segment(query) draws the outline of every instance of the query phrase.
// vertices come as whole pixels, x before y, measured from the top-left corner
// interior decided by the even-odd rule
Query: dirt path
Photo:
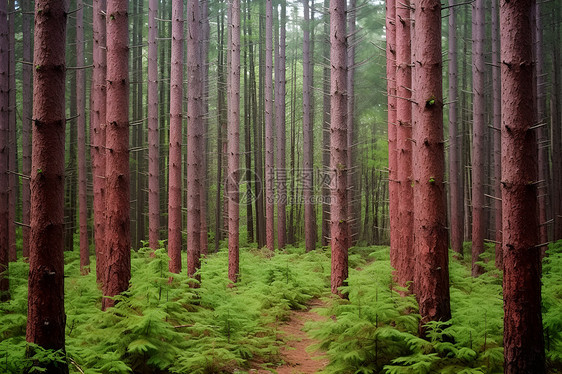
[[[285,364],[274,369],[277,374],[311,374],[316,373],[325,368],[329,361],[321,352],[308,352],[307,350],[310,346],[318,343],[318,341],[309,337],[307,333],[303,331],[306,321],[318,321],[325,320],[325,317],[318,315],[314,310],[314,308],[325,306],[321,300],[315,299],[310,302],[308,310],[296,311],[292,311],[288,322],[279,328],[287,341],[285,346],[281,348],[281,357]],[[263,374],[272,373],[272,371],[261,369],[256,370],[251,370],[250,373],[259,374]]]

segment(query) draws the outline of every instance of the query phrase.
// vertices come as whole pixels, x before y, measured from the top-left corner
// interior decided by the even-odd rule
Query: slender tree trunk
[[[388,145],[389,169],[389,211],[390,233],[390,253],[391,265],[397,270],[399,266],[400,254],[398,247],[399,231],[398,220],[398,212],[399,203],[398,196],[399,186],[398,182],[397,153],[397,128],[396,121],[397,117],[396,106],[397,102],[396,93],[396,73],[397,69],[396,62],[396,0],[386,0],[386,28],[387,32],[386,45],[386,61],[387,91]]]
[[[330,58],[331,70],[331,140],[330,165],[331,179],[331,247],[332,251],[331,264],[331,293],[342,295],[338,288],[346,284],[348,273],[348,252],[351,242],[347,207],[348,203],[347,182],[347,175],[348,171],[347,162],[347,80],[346,4],[345,0],[330,0],[330,30],[331,52]]]
[[[188,86],[187,95],[187,188],[188,195],[187,208],[187,272],[189,277],[200,280],[200,276],[197,272],[200,268],[201,244],[201,204],[203,149],[203,119],[202,110],[203,100],[202,61],[200,43],[200,32],[201,28],[199,0],[187,0],[187,18],[188,24],[187,37],[187,82]]]
[[[324,20],[323,24],[324,28],[323,53],[323,126],[323,147],[322,151],[323,161],[323,174],[326,175],[329,173],[330,163],[330,67],[329,63],[330,55],[330,27],[329,12],[326,10],[329,9],[329,0],[324,0]],[[329,184],[323,179],[322,184],[322,234],[321,243],[323,247],[329,245],[330,227],[330,206],[329,201],[330,191]]]
[[[78,183],[79,207],[80,265],[82,274],[88,274],[90,261],[89,256],[88,227],[87,194],[87,185],[86,152],[85,148],[86,142],[86,123],[85,100],[85,70],[79,69],[76,73],[77,108],[76,106],[78,131],[77,137],[78,139]],[[76,56],[77,66],[83,66],[85,61],[84,56],[84,39],[83,0],[77,0],[76,27]]]
[[[171,41],[160,39],[157,44],[159,49],[159,82],[158,86],[159,94],[159,126],[160,130],[159,141],[160,146],[159,163],[159,170],[160,188],[160,212],[168,212],[168,191],[169,185],[168,181],[169,173],[168,167],[169,163],[169,128],[170,118],[169,114],[171,93],[169,77],[171,61]],[[168,0],[162,0],[162,5],[159,9],[159,14],[161,19],[172,19],[171,12],[171,6]],[[165,35],[168,36],[172,34],[171,29],[171,22],[160,21],[159,36]],[[168,232],[168,224],[169,216],[163,213],[160,217],[160,234],[163,232]]]
[[[221,189],[223,182],[223,164],[222,160],[223,150],[223,128],[225,125],[226,119],[224,118],[225,106],[224,88],[226,84],[224,80],[225,76],[224,68],[224,17],[220,17],[220,19],[217,19],[218,31],[217,76],[217,181],[216,179],[217,187],[216,197],[215,234],[215,252],[218,251],[219,243],[223,236],[221,220]]]
[[[286,217],[287,191],[287,173],[285,160],[286,154],[286,127],[285,118],[286,104],[285,99],[286,93],[286,3],[281,1],[280,29],[279,33],[278,58],[277,65],[278,63],[276,89],[277,96],[275,100],[276,105],[277,153],[277,192],[278,196],[277,207],[277,221],[278,243],[279,248],[284,248],[286,243]]]
[[[499,57],[500,48],[499,41],[499,31],[498,4],[497,0],[492,0],[492,86],[493,108],[493,125],[494,131],[493,135],[494,147],[493,145],[494,153],[493,161],[494,167],[494,196],[497,198],[494,200],[495,220],[495,264],[498,269],[502,268],[502,262],[503,258],[502,253],[502,219],[501,182],[501,86],[500,77],[501,71]]]
[[[183,23],[184,13],[182,0],[172,0],[172,47],[170,81],[170,128],[169,151],[169,161],[168,224],[168,254],[170,258],[169,268],[170,272],[178,273],[181,271],[182,223],[181,200],[181,188],[182,184],[181,175],[181,156],[183,117],[182,113],[183,91],[183,56],[184,46]]]
[[[209,141],[208,137],[209,117],[209,62],[208,57],[210,38],[209,5],[208,0],[201,0],[201,14],[202,32],[200,40],[201,46],[201,54],[203,69],[203,89],[202,108],[203,124],[202,155],[202,170],[203,186],[206,186],[208,182],[208,145]],[[208,209],[207,192],[207,188],[201,188],[201,222],[200,235],[201,247],[200,251],[202,256],[206,256],[208,252],[208,221],[207,213]]]
[[[397,128],[396,141],[397,173],[399,201],[398,206],[398,229],[397,250],[398,254],[397,263],[397,280],[399,285],[405,287],[408,281],[413,281],[413,262],[415,257],[413,253],[414,229],[414,218],[412,209],[414,194],[412,183],[412,105],[410,100],[412,91],[411,44],[410,30],[411,26],[410,11],[410,1],[406,0],[404,4],[396,4],[396,97],[396,124]]]
[[[107,35],[107,67],[106,160],[106,240],[107,254],[106,273],[103,291],[104,296],[114,296],[128,289],[131,272],[130,253],[131,248],[129,207],[130,203],[129,148],[129,85],[128,62],[129,58],[128,15],[128,0],[108,0],[106,21]],[[109,298],[104,298],[102,304],[103,309],[113,306],[115,302]]]
[[[313,133],[312,110],[312,97],[311,74],[312,74],[310,40],[310,29],[312,25],[309,15],[309,0],[303,0],[304,10],[303,43],[303,164],[302,177],[304,205],[304,214],[305,248],[307,252],[315,249],[315,232],[316,220],[314,212],[313,197],[314,180],[313,179],[313,146],[314,142]]]
[[[16,74],[15,69],[16,65],[15,54],[16,50],[15,37],[15,21],[16,13],[14,0],[10,0],[9,30],[9,124],[9,139],[8,143],[9,157],[8,167],[10,172],[9,175],[9,205],[8,228],[9,262],[17,261],[16,238],[15,222],[16,220],[16,205],[19,182],[16,177],[17,165],[16,161],[17,155],[16,124]]]
[[[275,246],[274,241],[274,179],[274,143],[273,120],[273,24],[273,11],[272,0],[266,0],[266,42],[265,65],[265,156],[265,194],[266,216],[266,244],[267,248],[273,251]]]
[[[444,173],[443,107],[442,88],[441,21],[441,5],[439,0],[418,0],[414,2],[415,26],[414,38],[412,44],[416,61],[413,76],[413,89],[416,112],[414,116],[413,138],[414,142],[413,152],[414,168],[414,223],[415,273],[415,287],[422,319],[420,326],[430,321],[446,321],[451,318],[449,288],[447,222],[446,217]]]
[[[245,193],[248,237],[248,243],[253,243],[255,240],[253,220],[253,208],[252,204],[254,200],[251,180],[253,175],[252,171],[251,154],[252,156],[251,143],[251,130],[252,126],[251,115],[252,111],[251,94],[251,90],[249,86],[249,74],[248,48],[244,49],[244,69],[243,73],[244,89],[244,121],[245,157],[245,181],[247,185]],[[248,35],[248,31],[251,26],[249,24],[249,13],[248,9],[249,5],[249,0],[246,0],[246,8],[244,22],[244,35]]]
[[[64,216],[65,220],[64,225],[64,245],[65,251],[72,251],[74,248],[74,239],[76,211],[77,164],[77,114],[76,110],[77,102],[76,71],[71,71],[69,75],[69,82],[70,86],[69,90],[68,105],[69,118],[67,135],[65,141],[69,144],[65,147],[67,151],[66,157],[67,163],[65,173],[65,209]],[[76,46],[76,17],[69,17],[67,28],[73,31],[68,34],[68,44],[72,46]],[[68,53],[69,57],[67,63],[71,66],[77,66],[76,59],[76,53]],[[75,2],[72,2],[73,6],[75,6]],[[72,51],[71,47],[68,51]]]
[[[531,183],[537,181],[537,154],[536,133],[531,129],[534,124],[534,100],[529,100],[528,96],[533,86],[532,40],[531,11],[535,1],[527,0],[515,2],[502,1],[500,6],[502,102],[502,194],[503,228],[503,253],[504,273],[503,284],[504,306],[504,373],[545,373],[545,359],[541,312],[539,225],[537,213],[537,183]]]
[[[484,196],[485,174],[485,168],[484,164],[485,156],[486,127],[485,116],[485,81],[484,76],[485,72],[484,45],[485,32],[484,15],[484,0],[474,0],[472,12],[472,52],[473,66],[472,70],[473,78],[473,144],[472,167],[472,273],[473,277],[482,274],[483,268],[476,263],[480,260],[480,256],[484,251],[485,221],[485,214],[484,209],[485,201]]]
[[[91,90],[91,153],[93,182],[94,238],[96,258],[96,279],[99,284],[103,284],[106,265],[107,250],[105,242],[105,230],[106,166],[106,71],[107,67],[106,54],[106,23],[105,19],[106,9],[106,0],[93,0],[93,68]]]
[[[148,157],[148,201],[149,241],[149,246],[154,250],[159,249],[160,206],[159,157],[158,100],[158,48],[156,42],[158,35],[157,21],[158,7],[158,0],[149,0],[148,31],[148,84],[147,88],[148,92],[148,143],[149,148]]]
[[[35,4],[35,16],[34,79],[33,144],[31,184],[31,220],[29,289],[26,340],[47,349],[65,350],[64,267],[64,185],[65,93],[65,58],[67,3],[63,1],[37,0]],[[48,373],[68,373],[66,362],[48,363],[45,368]]]
[[[230,55],[228,101],[228,183],[228,194],[229,259],[228,276],[230,281],[237,282],[239,275],[239,172],[239,158],[240,94],[240,0],[231,0],[230,7],[230,41],[229,50]]]
[[[30,232],[29,228],[30,220],[30,181],[28,177],[31,173],[31,126],[33,93],[32,82],[33,77],[32,68],[32,52],[33,48],[32,37],[32,28],[33,12],[31,0],[23,0],[22,3],[23,16],[22,14],[23,41],[22,45],[23,53],[22,80],[22,133],[21,137],[22,145],[22,172],[25,178],[22,178],[22,219],[23,223],[22,232],[22,257],[29,257],[29,236]]]
[[[458,74],[457,51],[457,32],[455,0],[449,0],[448,36],[449,44],[448,54],[449,58],[448,66],[449,66],[449,122],[449,172],[450,204],[450,228],[451,246],[454,251],[461,256],[463,255],[463,238],[464,234],[463,199],[460,186],[460,174],[462,171],[462,166],[460,162],[460,144],[462,144],[462,134],[459,134],[458,99]]]
[[[551,110],[552,147],[551,160],[552,164],[553,186],[553,196],[554,236],[554,240],[562,239],[562,142],[560,110],[560,75],[559,73],[560,69],[559,65],[560,61],[560,48],[558,43],[554,43],[552,54],[552,81]],[[553,33],[556,32],[556,27],[554,27]]]
[[[9,168],[9,108],[10,104],[9,95],[10,88],[9,83],[9,57],[8,0],[2,0],[0,3],[0,301],[8,300],[9,296],[9,281],[8,277],[9,255],[9,195],[8,190]]]

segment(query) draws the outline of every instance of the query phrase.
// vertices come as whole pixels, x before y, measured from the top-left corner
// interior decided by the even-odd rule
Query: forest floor
[[[317,373],[324,369],[329,362],[328,358],[320,351],[311,351],[311,346],[319,343],[319,341],[311,338],[305,330],[305,324],[309,321],[322,321],[327,318],[320,315],[314,310],[317,308],[325,307],[325,303],[321,300],[317,299],[313,299],[308,304],[308,308],[304,310],[292,310],[288,321],[279,327],[282,337],[285,341],[285,345],[280,349],[280,355],[284,363],[282,366],[277,367],[272,371],[264,369],[256,369],[250,370],[250,373],[257,374],[266,374],[270,373],[285,374],[310,374]]]

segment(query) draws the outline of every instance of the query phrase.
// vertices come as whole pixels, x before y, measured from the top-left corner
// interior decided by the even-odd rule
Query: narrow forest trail
[[[327,318],[316,313],[315,308],[324,307],[325,303],[317,298],[308,303],[309,307],[305,310],[297,310],[291,311],[289,321],[280,326],[279,330],[286,341],[285,345],[280,349],[280,355],[285,364],[273,369],[278,374],[311,374],[319,372],[326,367],[329,361],[327,357],[320,351],[309,352],[309,347],[320,342],[311,338],[304,329],[306,322],[311,321],[321,321]],[[273,371],[262,369],[254,369],[249,373],[260,374],[265,374],[272,373]]]

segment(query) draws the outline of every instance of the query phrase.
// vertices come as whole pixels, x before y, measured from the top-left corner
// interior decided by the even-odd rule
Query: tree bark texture
[[[503,281],[504,313],[504,372],[509,374],[522,373],[535,373],[540,374],[545,372],[545,359],[541,312],[541,274],[539,238],[539,225],[537,213],[537,155],[536,132],[532,127],[534,123],[534,101],[528,98],[533,89],[533,71],[531,10],[534,5],[535,0],[506,1],[502,0],[500,4],[500,19],[502,102],[502,179],[503,249],[504,276]]]
[[[47,349],[65,350],[65,326],[66,318],[64,306],[64,223],[65,119],[65,80],[66,72],[65,51],[66,39],[67,3],[63,1],[37,0],[35,5],[34,59],[33,134],[32,142],[31,205],[30,266],[28,285],[29,290],[26,340]],[[49,364],[46,371],[50,373],[68,373],[67,365]]]
[[[266,0],[266,23],[265,28],[266,32],[265,65],[265,160],[265,194],[266,216],[266,244],[267,248],[273,251],[275,246],[274,242],[274,144],[273,113],[273,11],[272,0]]]
[[[484,47],[485,29],[484,0],[474,0],[472,11],[472,56],[473,94],[473,142],[472,165],[472,275],[475,276],[482,274],[484,268],[476,263],[480,260],[480,256],[484,251],[485,223],[484,200],[485,170],[486,124],[485,119],[485,68]]]
[[[322,156],[323,174],[328,174],[330,166],[330,77],[330,65],[327,63],[330,58],[330,29],[329,12],[325,11],[324,15],[323,28],[324,39],[322,48],[324,61],[323,74],[323,98],[322,147]],[[329,184],[322,180],[322,232],[321,245],[326,247],[329,243],[330,229],[330,206],[329,201],[330,191]],[[324,0],[324,8],[329,9],[329,0]]]
[[[170,85],[170,126],[169,149],[168,215],[168,254],[170,258],[169,270],[174,273],[181,272],[182,223],[181,200],[181,189],[182,185],[181,172],[182,121],[183,83],[183,69],[184,39],[183,30],[184,8],[182,0],[172,0],[172,39]]]
[[[493,147],[494,179],[494,194],[497,199],[494,200],[495,222],[495,264],[498,269],[502,268],[503,259],[502,252],[502,220],[501,181],[501,84],[500,77],[501,73],[499,57],[500,49],[499,40],[500,34],[499,30],[498,7],[498,0],[492,0],[492,89],[493,111],[493,139],[494,143]]]
[[[156,42],[158,35],[157,19],[158,11],[158,0],[149,0],[148,28],[148,83],[147,87],[148,101],[148,177],[148,213],[149,235],[149,246],[154,250],[159,249],[160,211],[160,192],[159,169],[159,122],[158,117],[159,113],[158,108],[158,47]]]
[[[240,136],[239,132],[240,122],[240,21],[241,17],[240,12],[240,0],[231,0],[230,7],[231,7],[230,34],[230,44],[229,48],[230,58],[229,74],[228,107],[227,119],[228,123],[228,188],[228,217],[229,259],[228,276],[230,281],[237,282],[239,275],[239,180],[240,176],[239,165],[239,142]]]
[[[107,71],[106,48],[106,0],[93,0],[93,66],[91,90],[91,133],[90,137],[92,145],[90,150],[91,154],[93,187],[93,206],[94,238],[96,258],[96,279],[99,284],[104,284],[107,251],[105,243],[105,230],[106,158],[106,78]]]
[[[443,107],[442,90],[441,19],[441,5],[439,0],[417,0],[414,4],[415,29],[413,43],[414,54],[413,87],[415,106],[413,139],[414,179],[414,242],[416,265],[414,282],[421,315],[421,326],[430,321],[446,321],[451,318],[449,288],[447,223],[446,218],[444,173]]]
[[[310,18],[309,0],[303,0],[304,10],[303,39],[303,157],[302,182],[304,205],[304,220],[305,248],[307,252],[315,249],[315,244],[316,219],[314,211],[313,198],[313,178],[314,174],[313,167],[313,146],[314,142],[313,133],[312,110],[312,102],[311,98],[312,94],[311,78],[312,72],[310,41],[310,29],[312,25]]]
[[[78,156],[78,182],[79,222],[80,254],[80,266],[83,274],[88,274],[90,262],[89,255],[88,222],[87,191],[86,143],[86,136],[85,87],[86,83],[85,78],[85,70],[79,68],[76,72],[76,88],[77,96],[76,100],[77,124]],[[77,66],[83,66],[85,61],[84,50],[84,19],[83,0],[77,0],[76,26],[76,56]]]
[[[330,55],[331,73],[331,123],[330,127],[331,139],[330,153],[331,199],[331,293],[341,295],[340,287],[346,284],[348,273],[348,250],[351,244],[347,205],[348,204],[347,179],[348,168],[347,161],[347,86],[347,49],[346,26],[346,0],[330,0],[330,31],[331,51]]]
[[[448,49],[449,60],[448,65],[449,87],[449,141],[450,145],[449,150],[449,178],[450,200],[450,230],[451,246],[453,250],[461,256],[463,255],[464,221],[462,186],[461,180],[462,166],[460,162],[460,153],[462,141],[462,134],[459,134],[458,97],[458,70],[457,47],[457,30],[455,0],[449,0],[448,37],[449,44]]]
[[[286,224],[287,186],[287,177],[285,157],[286,157],[286,125],[285,120],[286,102],[285,103],[286,92],[286,2],[281,2],[281,12],[279,24],[278,67],[276,73],[278,76],[276,80],[276,90],[277,96],[275,100],[276,108],[276,134],[277,152],[276,156],[277,178],[277,194],[278,198],[277,205],[277,222],[278,244],[278,248],[284,248],[286,243]]]
[[[103,291],[105,297],[101,306],[105,309],[114,305],[115,301],[107,297],[112,297],[128,289],[131,272],[130,252],[131,248],[129,204],[130,198],[129,149],[129,75],[128,71],[129,53],[128,18],[128,0],[108,0],[106,21],[107,39],[107,74],[106,121],[107,125],[106,132],[106,225],[105,233],[107,254],[106,273]]]
[[[356,128],[355,117],[355,61],[357,37],[357,29],[356,25],[357,15],[357,0],[350,0],[348,11],[348,47],[347,56],[348,60],[347,85],[348,96],[347,107],[347,125],[348,169],[347,181],[348,187],[348,215],[350,222],[350,232],[352,246],[357,242],[359,233],[360,209],[360,205],[358,185],[357,170],[359,170],[356,164],[356,146],[358,129]]]
[[[397,281],[400,286],[405,287],[407,283],[413,281],[414,255],[414,213],[412,208],[414,198],[413,183],[412,156],[412,108],[411,97],[412,93],[411,42],[411,32],[410,0],[405,0],[405,2],[396,4],[396,83],[396,145],[397,171],[396,176],[398,183],[398,212],[397,267]]]
[[[186,37],[187,41],[187,81],[188,87],[187,96],[187,204],[187,272],[189,277],[200,280],[200,276],[197,272],[200,268],[201,244],[201,201],[202,179],[203,149],[203,117],[202,113],[203,97],[203,70],[201,52],[200,33],[201,29],[199,0],[187,0],[187,16],[188,28]]]
[[[8,277],[9,255],[9,217],[8,210],[9,198],[8,187],[9,169],[8,165],[9,159],[9,109],[10,105],[9,94],[9,47],[8,24],[8,0],[2,0],[0,3],[0,301],[4,301],[8,299],[9,295],[9,281]]]
[[[15,4],[15,0],[9,0],[9,7],[9,79],[9,126],[8,147],[9,153],[8,157],[9,182],[8,189],[9,193],[8,220],[8,246],[9,261],[13,262],[17,260],[16,238],[16,228],[15,224],[16,218],[16,202],[18,199],[18,192],[19,182],[16,174],[17,168],[17,162],[16,162],[18,151],[16,135],[16,110],[17,106],[16,99],[16,61],[15,56],[16,52],[15,33],[15,21],[16,15]]]

